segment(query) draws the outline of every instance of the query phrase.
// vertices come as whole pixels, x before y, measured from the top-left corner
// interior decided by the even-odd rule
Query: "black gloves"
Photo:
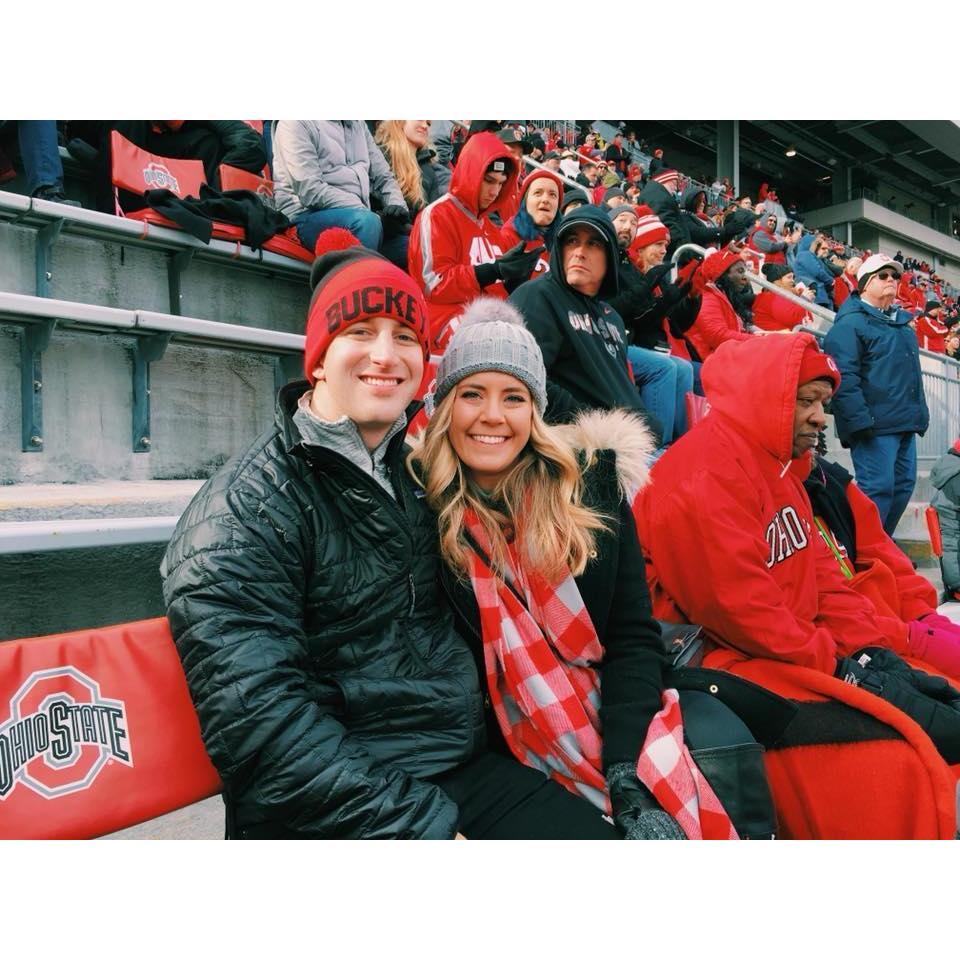
[[[850,439],[852,443],[856,443],[869,442],[874,438],[875,434],[872,427],[868,427],[860,430],[855,431],[851,434]]]
[[[643,281],[647,288],[651,291],[660,284],[663,279],[669,274],[673,266],[671,263],[667,262],[654,267],[643,274]]]
[[[525,243],[521,242],[509,250],[496,261],[499,277],[505,284],[515,281],[523,282],[528,279],[533,271],[540,256],[546,248],[542,245],[528,252],[524,250]]]
[[[528,252],[524,250],[525,243],[521,241],[493,263],[482,264],[473,268],[480,288],[488,286],[500,280],[510,290],[529,279],[541,254],[546,248],[541,245]]]
[[[676,820],[664,811],[650,792],[637,778],[634,767],[628,763],[620,763],[612,766],[607,772],[607,781],[615,823],[624,833],[626,840],[682,840],[686,837]]]
[[[411,220],[409,211],[405,205],[392,204],[384,207],[380,214],[384,228],[384,232],[390,234],[409,233]]]

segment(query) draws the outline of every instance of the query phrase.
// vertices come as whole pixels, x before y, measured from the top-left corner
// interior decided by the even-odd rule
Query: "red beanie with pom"
[[[351,232],[342,228],[330,228],[319,234],[315,247],[316,258],[311,269],[312,295],[307,317],[304,368],[306,377],[312,386],[315,382],[314,370],[324,355],[331,341],[352,323],[376,317],[387,317],[408,325],[417,336],[426,358],[428,354],[428,327],[426,306],[422,292],[412,277],[375,252],[363,247]]]

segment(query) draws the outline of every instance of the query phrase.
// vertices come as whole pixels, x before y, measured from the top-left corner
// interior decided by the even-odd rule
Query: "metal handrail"
[[[305,343],[304,335],[141,310],[128,310],[19,294],[0,292],[0,318],[18,323],[32,323],[52,319],[69,329],[90,329],[137,335],[170,334],[173,339],[201,345],[216,346],[277,354],[295,354],[303,351]]]
[[[105,547],[168,542],[180,516],[149,517],[37,521],[11,521],[0,523],[0,555]]]

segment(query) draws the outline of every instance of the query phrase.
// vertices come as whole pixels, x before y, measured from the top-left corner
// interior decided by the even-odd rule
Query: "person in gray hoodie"
[[[273,123],[275,198],[277,208],[295,224],[301,244],[312,250],[321,231],[331,227],[342,227],[354,234],[363,246],[382,253],[401,268],[406,268],[406,249],[411,219],[407,204],[388,164],[362,120],[280,120]],[[380,209],[379,217],[371,207],[375,200]]]

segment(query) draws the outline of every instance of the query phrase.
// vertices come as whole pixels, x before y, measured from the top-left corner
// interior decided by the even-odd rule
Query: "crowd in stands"
[[[277,230],[292,231],[313,260],[303,381],[283,388],[273,431],[206,483],[181,520],[163,563],[165,600],[209,752],[225,783],[229,832],[238,837],[359,836],[588,836],[599,840],[771,835],[776,817],[792,836],[939,835],[936,816],[915,800],[914,783],[928,767],[953,802],[960,716],[960,629],[937,613],[937,596],[890,539],[916,482],[916,436],[927,428],[918,348],[956,353],[957,300],[932,271],[808,231],[772,185],[736,198],[729,180],[691,181],[628,130],[605,142],[590,128],[578,135],[503,121],[127,121],[68,126],[67,150],[98,177],[100,209],[129,213],[138,204],[169,211],[169,185],[114,197],[110,155],[118,136],[156,157],[200,159],[206,180],[192,214],[220,217],[238,192],[223,188],[224,165],[270,182]],[[36,160],[57,145],[55,123],[18,131],[31,194],[62,197],[62,170]],[[704,627],[703,674],[668,660],[655,619]],[[829,700],[846,710],[790,741],[813,752],[789,757],[774,717],[793,716],[803,700]],[[815,455],[830,402],[862,492]],[[823,351],[807,332],[816,305],[838,313]],[[660,730],[679,744],[673,768],[661,770],[647,732]],[[721,670],[744,685],[729,699],[696,700]],[[403,447],[416,396],[429,420],[408,459]],[[699,710],[721,714],[713,742],[696,741]],[[904,716],[923,724],[933,747],[908,742]],[[693,752],[684,752],[675,696],[680,696]],[[813,506],[810,475],[834,496]],[[889,794],[873,810],[861,810],[864,792]],[[767,699],[756,721],[756,689]]]

